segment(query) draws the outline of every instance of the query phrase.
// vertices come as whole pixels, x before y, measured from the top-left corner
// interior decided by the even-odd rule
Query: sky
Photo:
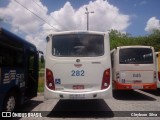
[[[134,36],[144,36],[149,34],[155,29],[160,29],[160,0],[0,0],[0,26],[14,33],[28,41],[36,45],[39,50],[45,51],[45,43],[46,45],[45,39],[47,35],[54,32],[74,30],[87,30],[87,18],[85,13],[87,6],[89,13],[89,30],[96,31],[103,31],[101,32],[109,31],[112,29],[114,29],[124,33],[128,33]]]

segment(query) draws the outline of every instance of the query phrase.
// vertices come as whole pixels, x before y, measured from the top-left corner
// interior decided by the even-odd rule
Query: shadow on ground
[[[97,100],[60,100],[53,109],[47,117],[51,117],[66,118],[90,118],[113,117],[114,115],[112,111],[103,99],[99,99]]]
[[[137,91],[131,90],[121,90],[117,91],[119,90],[114,90],[113,93],[113,97],[118,100],[127,100],[128,102],[128,100],[143,101],[154,101],[157,100],[151,97],[141,93]]]

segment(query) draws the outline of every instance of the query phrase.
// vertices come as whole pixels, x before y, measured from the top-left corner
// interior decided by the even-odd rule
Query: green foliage
[[[41,59],[39,59],[39,69],[44,69],[45,65],[45,62],[41,62]]]
[[[44,92],[44,71],[45,65],[45,61],[43,62],[41,61],[41,57],[39,60],[39,74],[38,87],[38,92]]]
[[[143,36],[133,37],[129,34],[125,34],[120,32],[116,30],[111,30],[109,36],[110,34],[110,44],[111,48],[109,49],[113,50],[112,49],[117,47],[120,46],[136,45],[138,45],[153,46],[155,49],[155,51],[160,51],[160,30],[155,30],[150,34],[146,36]]]
[[[39,77],[38,86],[38,92],[44,92],[44,77]],[[43,76],[44,76],[44,75],[43,74]]]

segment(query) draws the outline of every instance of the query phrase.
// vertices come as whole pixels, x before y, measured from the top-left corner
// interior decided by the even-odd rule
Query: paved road
[[[106,99],[102,100],[87,100],[81,101],[75,100],[77,101],[71,100],[49,100],[45,101],[43,95],[40,95],[23,105],[20,109],[26,111],[30,111],[35,112],[39,111],[43,117],[41,118],[19,118],[15,120],[21,119],[19,120],[62,120],[60,119],[75,120],[73,119],[80,120],[84,119],[86,120],[95,119],[106,120],[104,119],[115,120],[133,120],[131,119],[137,120],[141,119],[142,120],[160,120],[160,94],[160,90],[154,91],[144,91],[136,90],[134,91],[119,91],[113,92],[113,98]],[[148,117],[150,115],[154,116],[158,115],[159,117]],[[136,117],[137,116],[146,116],[147,114],[147,117]]]

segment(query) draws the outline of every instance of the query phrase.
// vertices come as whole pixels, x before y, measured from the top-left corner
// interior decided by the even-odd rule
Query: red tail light
[[[104,71],[102,83],[101,88],[102,90],[108,88],[108,87],[110,84],[110,69],[108,69]]]
[[[48,69],[46,69],[46,84],[49,89],[55,90],[54,77],[52,71]]]
[[[158,77],[160,82],[160,72],[158,72]]]

